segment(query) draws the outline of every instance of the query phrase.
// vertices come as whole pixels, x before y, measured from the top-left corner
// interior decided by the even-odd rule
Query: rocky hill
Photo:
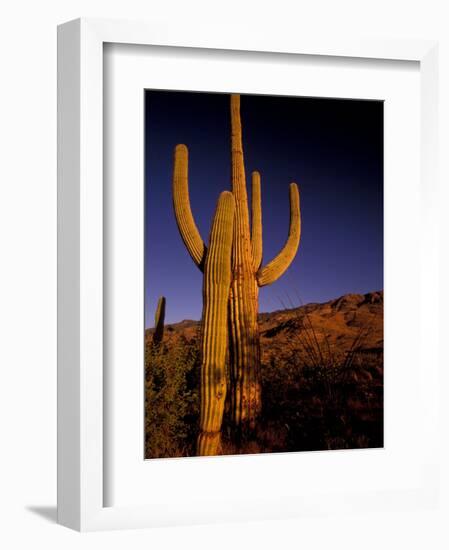
[[[383,350],[383,290],[364,294],[348,294],[324,303],[310,303],[306,305],[260,314],[259,319],[263,363],[267,363],[274,357],[282,357],[293,352],[309,363],[321,355],[327,360],[332,354],[334,361],[338,359],[356,346],[360,353],[381,354]],[[199,339],[201,326],[199,321],[186,320],[166,327],[164,339],[167,344],[178,342],[181,338],[191,342]],[[152,333],[152,329],[148,329],[146,334],[148,338]]]

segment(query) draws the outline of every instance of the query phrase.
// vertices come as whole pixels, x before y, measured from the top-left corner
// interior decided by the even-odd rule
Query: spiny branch
[[[173,202],[177,224],[182,238],[187,249],[195,264],[203,271],[207,248],[200,235],[191,210],[188,186],[188,150],[186,146],[182,144],[178,144],[175,149],[174,158],[173,185]]]
[[[262,238],[262,222],[261,199],[261,189],[260,176],[259,172],[255,171],[252,174],[252,233],[251,242],[252,248],[253,266],[256,272],[259,268],[261,264],[263,251]]]
[[[288,238],[283,248],[275,258],[265,266],[259,269],[257,273],[257,282],[260,287],[271,284],[277,280],[289,267],[295,256],[299,246],[301,229],[300,206],[299,192],[296,183],[290,183],[290,225]]]

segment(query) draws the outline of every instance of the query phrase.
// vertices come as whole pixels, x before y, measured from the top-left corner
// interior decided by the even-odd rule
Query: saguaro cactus
[[[166,298],[163,296],[161,296],[158,301],[157,307],[155,315],[155,327],[153,335],[153,344],[157,346],[162,342],[164,331],[165,310],[166,304]]]
[[[197,455],[214,455],[218,453],[220,445],[220,436],[226,393],[226,355],[228,343],[228,308],[229,290],[231,282],[231,256],[234,216],[234,198],[231,192],[225,191],[220,195],[212,226],[204,268],[203,291],[202,344],[200,433],[198,438]]]
[[[298,187],[295,183],[290,183],[290,225],[288,238],[284,246],[277,256],[262,268],[262,225],[260,176],[258,172],[252,172],[252,232],[250,229],[240,114],[240,96],[235,94],[231,96],[231,142],[232,194],[235,200],[234,226],[232,239],[231,278],[228,296],[229,326],[229,347],[231,402],[231,414],[233,423],[239,433],[243,433],[255,427],[257,417],[261,409],[260,348],[257,317],[258,313],[258,292],[260,287],[273,283],[284,273],[296,255],[300,239],[300,211]],[[208,254],[207,248],[200,235],[191,212],[188,190],[188,151],[186,145],[178,145],[175,150],[173,186],[174,208],[179,230],[186,247],[196,265],[204,272]],[[203,355],[205,351],[204,346],[215,346],[214,340],[203,341]]]

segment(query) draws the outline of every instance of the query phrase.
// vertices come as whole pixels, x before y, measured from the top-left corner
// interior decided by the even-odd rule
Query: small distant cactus
[[[295,182],[290,184],[290,226],[288,238],[283,248],[273,260],[262,268],[262,227],[260,173],[252,172],[252,234],[250,229],[240,114],[240,95],[232,94],[231,99],[231,143],[232,193],[222,194],[215,216],[208,250],[201,237],[191,211],[188,188],[188,151],[185,145],[177,145],[175,151],[173,181],[173,197],[175,214],[179,230],[184,243],[194,262],[204,274],[203,295],[203,337],[202,344],[203,362],[201,384],[201,432],[198,443],[198,454],[213,454],[217,452],[219,439],[216,435],[223,415],[223,400],[218,403],[216,399],[218,387],[223,387],[223,379],[226,343],[229,343],[230,381],[230,407],[232,423],[238,436],[252,432],[261,409],[260,342],[258,326],[258,291],[260,287],[273,283],[285,272],[295,257],[300,242],[300,209],[298,188]],[[228,334],[222,321],[211,321],[214,315],[224,320],[224,300],[226,300]],[[230,249],[217,245],[217,238],[222,244],[229,239],[232,234]],[[233,217],[231,204],[229,194],[234,198]],[[217,292],[218,284],[220,288],[220,293],[214,294],[213,289]],[[228,205],[225,216],[225,201]]]
[[[155,327],[153,335],[153,344],[158,347],[161,343],[163,338],[164,330],[165,311],[166,305],[166,298],[163,296],[161,296],[158,301],[157,307],[155,315]]]

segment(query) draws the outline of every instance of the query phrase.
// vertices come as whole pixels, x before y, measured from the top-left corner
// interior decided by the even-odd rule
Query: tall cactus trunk
[[[229,290],[231,282],[231,253],[234,218],[234,198],[231,192],[224,191],[220,196],[213,222],[210,237],[204,268],[203,293],[202,342],[200,433],[198,437],[197,454],[201,456],[219,454],[220,449],[221,431],[226,394],[226,359],[228,339],[228,308]]]
[[[256,421],[261,409],[260,353],[260,344],[257,320],[258,308],[258,294],[256,285],[246,285],[242,279],[233,281],[231,289],[229,306],[230,312],[230,362],[231,384],[231,397],[230,402],[232,422],[237,429],[236,435],[239,437],[248,435],[256,426]]]
[[[232,173],[232,190],[235,200],[235,217],[232,258],[232,266],[233,278],[231,286],[229,306],[230,334],[231,411],[232,422],[238,429],[239,435],[253,429],[261,407],[260,356],[260,347],[258,325],[258,288],[254,266],[249,221],[240,114],[240,96],[231,95],[231,151]]]

